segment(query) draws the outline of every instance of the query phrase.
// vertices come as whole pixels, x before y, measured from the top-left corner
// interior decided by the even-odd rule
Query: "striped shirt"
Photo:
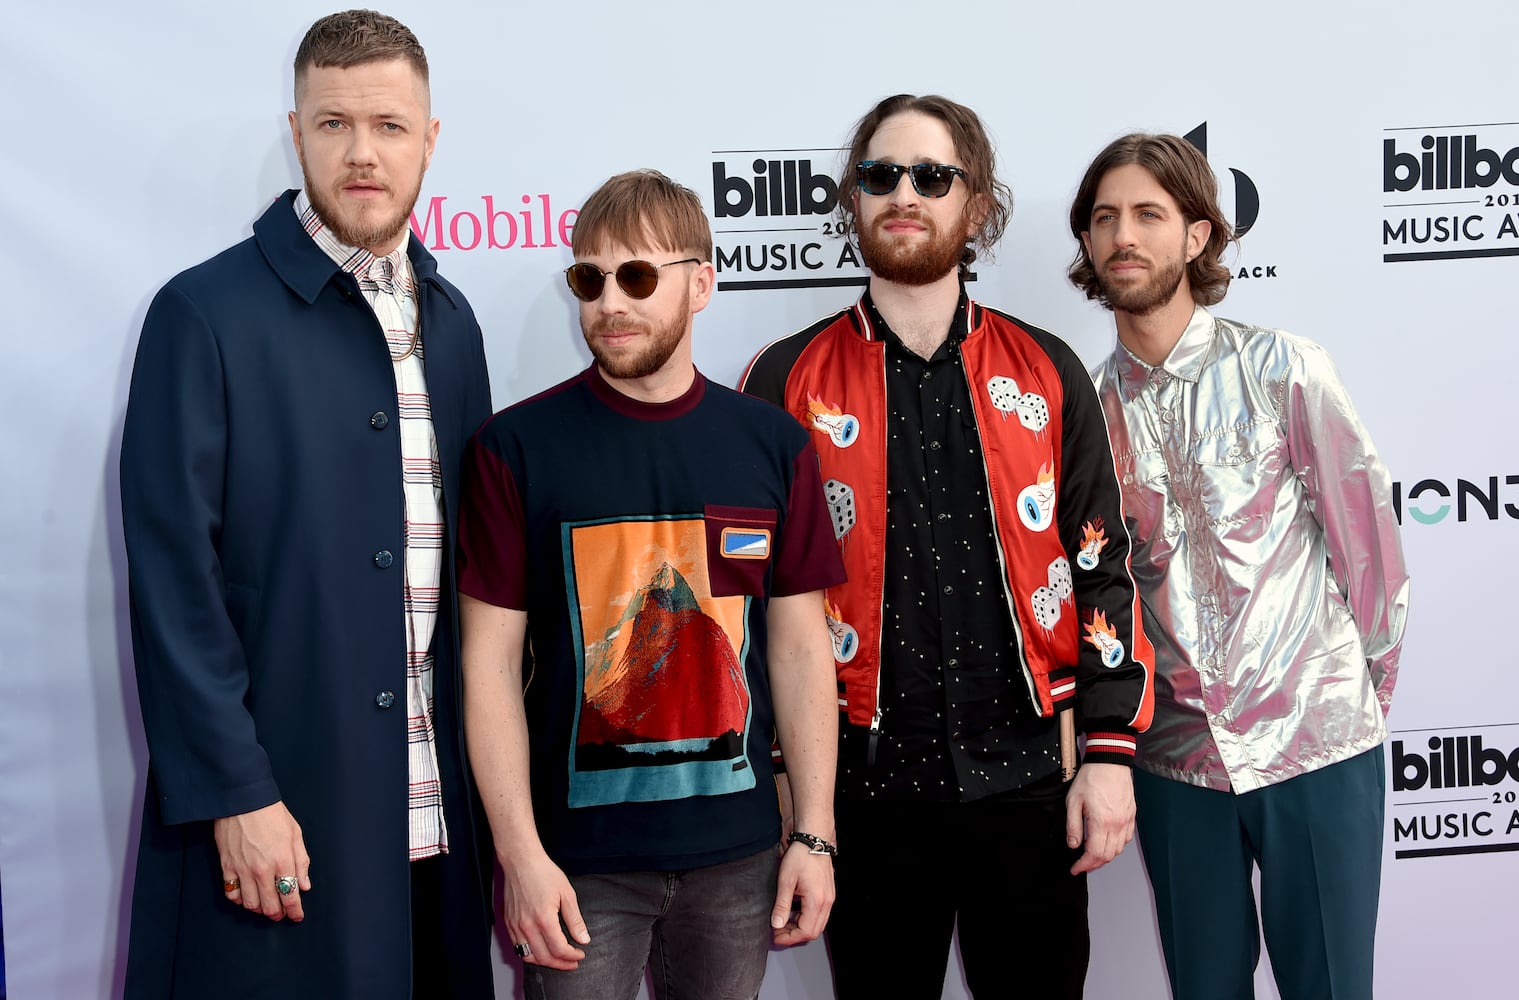
[[[406,696],[408,714],[409,812],[409,851],[412,861],[448,852],[448,841],[437,762],[433,699],[434,658],[431,649],[439,605],[444,536],[442,479],[424,371],[420,321],[414,275],[406,252],[407,238],[385,258],[341,242],[326,227],[302,190],[293,204],[302,225],[319,247],[345,272],[353,273],[365,298],[374,311],[392,359],[397,391],[397,409],[404,505],[404,610],[407,637]]]

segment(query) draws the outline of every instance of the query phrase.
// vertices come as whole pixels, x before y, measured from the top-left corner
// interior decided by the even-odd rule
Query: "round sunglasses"
[[[904,172],[909,175],[914,190],[921,196],[929,198],[940,198],[949,194],[955,177],[966,178],[968,174],[962,169],[948,164],[916,163],[909,166],[885,161],[867,160],[857,164],[855,169],[858,186],[865,193],[873,195],[888,195],[895,191]]]
[[[618,287],[629,297],[635,299],[645,299],[652,295],[658,286],[660,268],[687,263],[702,263],[701,258],[688,258],[661,264],[635,259],[624,262],[613,271],[604,271],[590,263],[576,263],[565,270],[567,284],[577,299],[586,302],[595,302],[602,296],[605,286],[605,280],[608,275],[614,276]]]

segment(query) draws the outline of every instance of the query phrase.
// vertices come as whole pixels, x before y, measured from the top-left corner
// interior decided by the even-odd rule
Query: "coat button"
[[[389,568],[393,564],[394,558],[391,551],[382,549],[375,553],[373,557],[374,566],[383,569]]]
[[[378,693],[375,698],[375,704],[381,709],[387,709],[391,708],[395,701],[395,696],[393,692],[386,690]]]
[[[388,426],[389,420],[387,414],[383,411],[376,411],[370,418],[370,423],[373,429],[378,430],[383,430]]]

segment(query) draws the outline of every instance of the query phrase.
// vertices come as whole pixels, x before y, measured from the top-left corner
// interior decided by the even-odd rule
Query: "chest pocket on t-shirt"
[[[774,509],[712,505],[704,505],[704,515],[709,579],[712,597],[747,596],[764,597],[766,576],[772,564],[778,516]]]

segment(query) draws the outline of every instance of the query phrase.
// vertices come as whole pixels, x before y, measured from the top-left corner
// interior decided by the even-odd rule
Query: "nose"
[[[896,186],[889,196],[891,205],[895,207],[906,207],[918,204],[920,197],[913,185],[911,177],[908,171],[904,170],[899,178]]]
[[[346,152],[345,162],[350,166],[362,168],[375,166],[377,163],[375,143],[372,134],[365,128],[354,128]]]
[[[604,286],[601,295],[595,304],[598,311],[604,315],[619,315],[627,313],[629,308],[630,298],[617,283],[613,274],[606,274],[604,280]]]
[[[1122,248],[1131,248],[1136,244],[1137,226],[1124,215],[1119,215],[1113,229],[1113,237],[1115,245]]]

